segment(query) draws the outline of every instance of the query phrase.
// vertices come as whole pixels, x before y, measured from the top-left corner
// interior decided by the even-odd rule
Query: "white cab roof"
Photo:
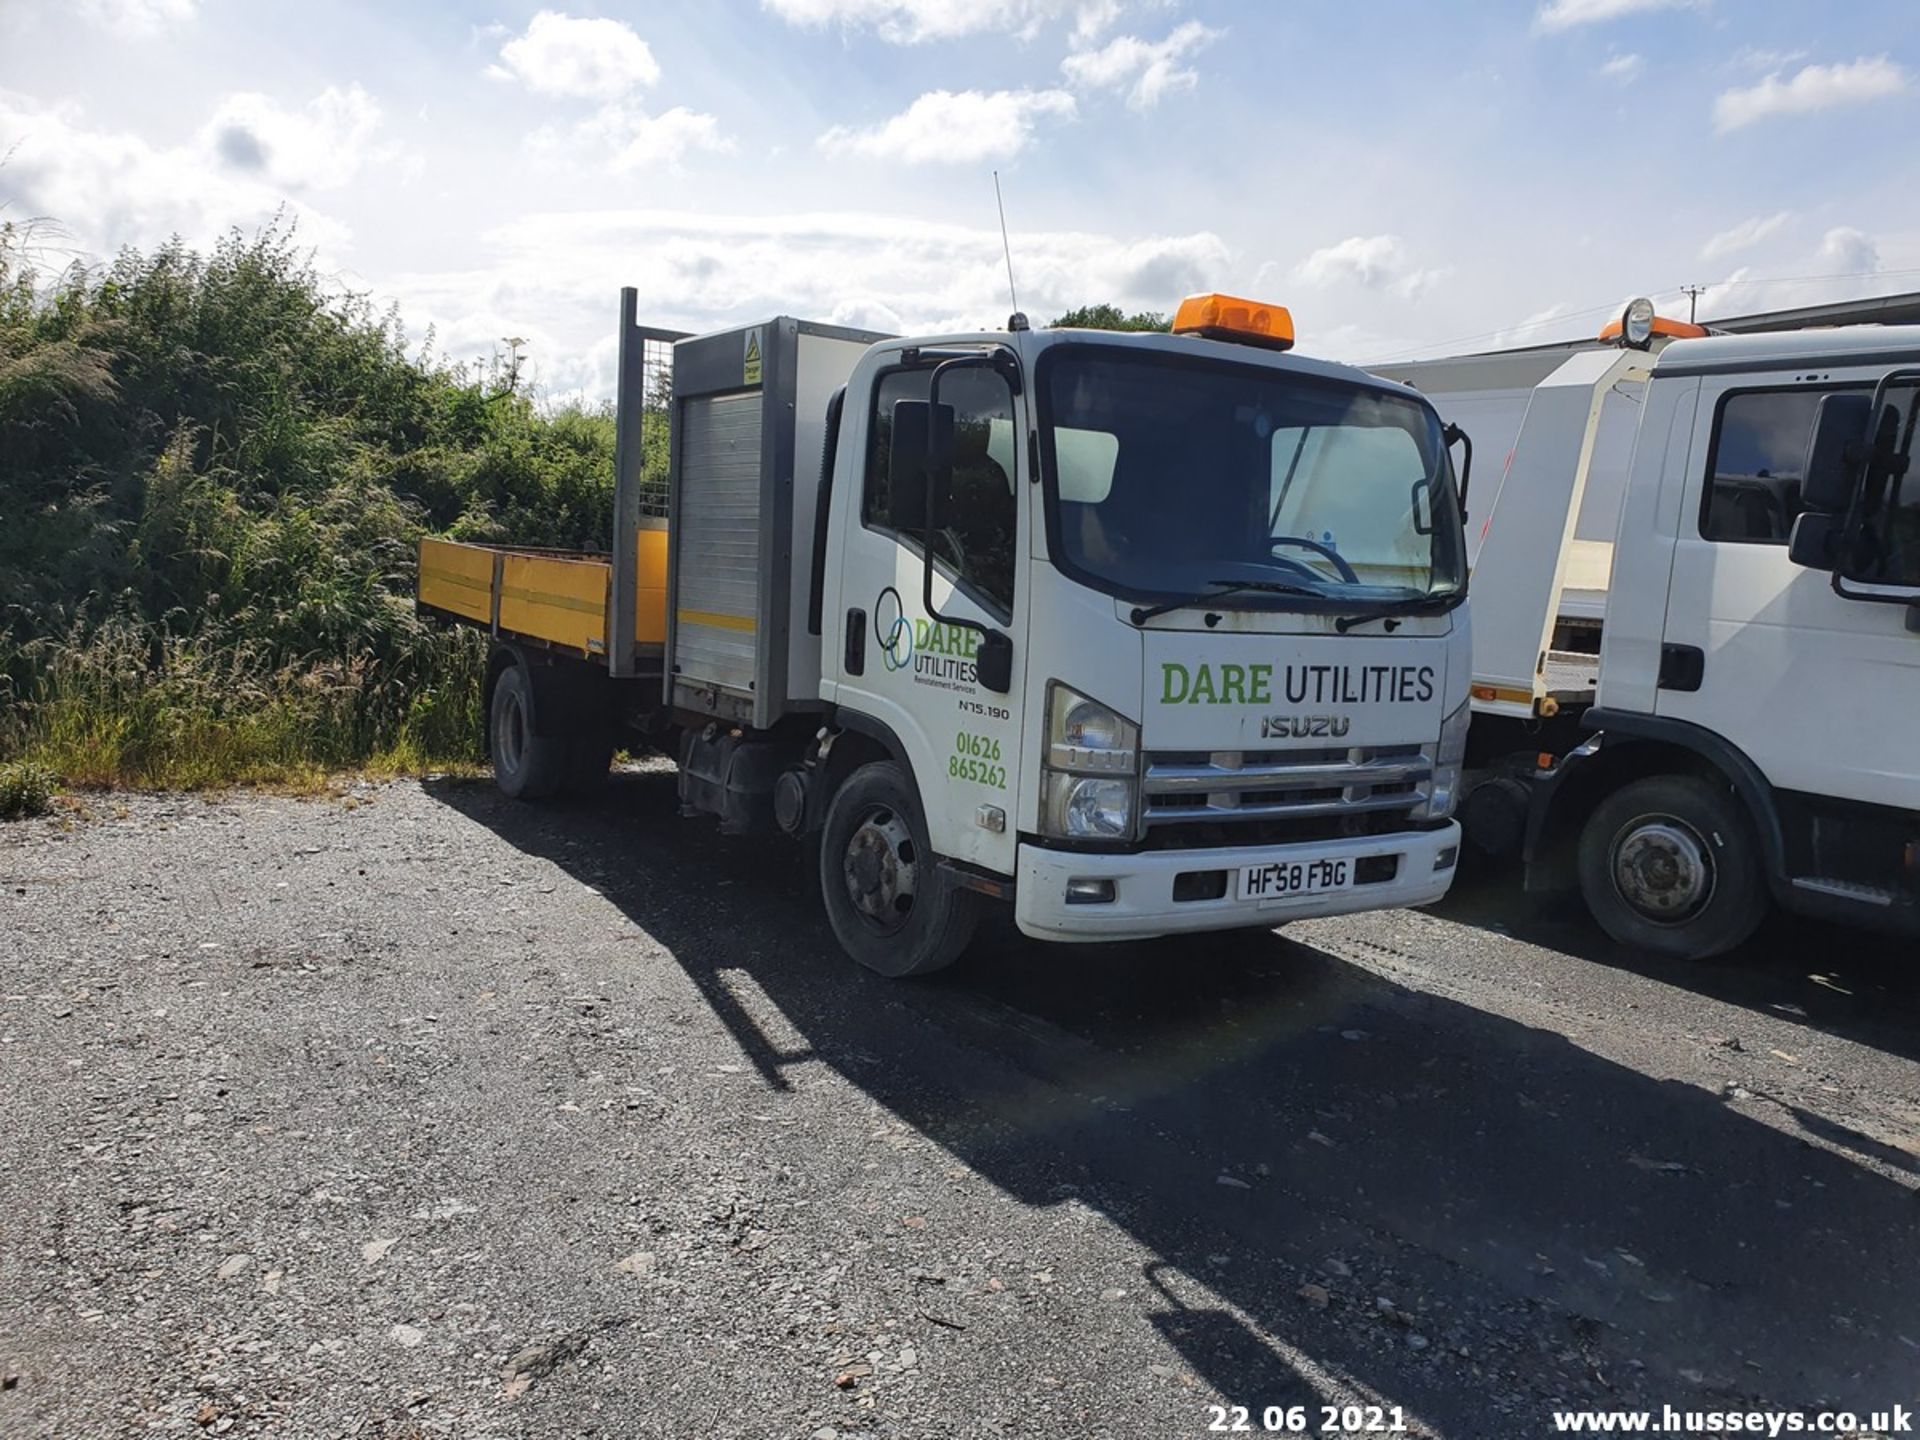
[[[1227,363],[1262,366],[1360,385],[1373,390],[1406,396],[1408,387],[1355,366],[1314,358],[1296,348],[1283,351],[1257,345],[1214,340],[1198,336],[1157,332],[1131,332],[1047,328],[1016,332],[978,332],[926,337],[900,337],[883,342],[892,348],[904,344],[930,349],[984,345],[998,345],[1021,349],[1032,360],[1044,349],[1061,344],[1095,344],[1154,351],[1180,357],[1212,359]]]
[[[1856,325],[1828,328],[1713,336],[1672,341],[1655,359],[1655,374],[1683,367],[1687,369],[1764,365],[1772,361],[1785,365],[1831,361],[1847,357],[1920,354],[1920,325],[1893,326]]]

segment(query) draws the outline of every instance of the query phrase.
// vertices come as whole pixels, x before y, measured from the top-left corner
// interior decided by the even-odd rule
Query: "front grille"
[[[1270,847],[1335,840],[1366,839],[1445,827],[1446,822],[1413,821],[1403,810],[1353,813],[1282,819],[1151,825],[1138,846],[1142,851],[1184,851],[1246,847]]]
[[[1340,830],[1365,817],[1384,817],[1390,822],[1379,829],[1388,831],[1405,823],[1407,812],[1425,799],[1432,780],[1432,757],[1418,745],[1233,752],[1150,752],[1142,786],[1148,827],[1203,824],[1237,826],[1253,822],[1331,821]]]

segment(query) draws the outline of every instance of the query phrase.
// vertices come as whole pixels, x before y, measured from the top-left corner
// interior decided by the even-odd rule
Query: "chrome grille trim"
[[[1433,765],[1424,755],[1398,759],[1295,765],[1254,765],[1231,768],[1214,763],[1202,766],[1150,763],[1146,773],[1144,792],[1151,795],[1277,788],[1314,788],[1355,785],[1374,786],[1420,782],[1431,779]]]
[[[1215,752],[1202,757],[1190,752],[1149,753],[1142,783],[1146,824],[1318,817],[1412,809],[1427,799],[1435,767],[1431,753],[1415,745],[1330,750]]]

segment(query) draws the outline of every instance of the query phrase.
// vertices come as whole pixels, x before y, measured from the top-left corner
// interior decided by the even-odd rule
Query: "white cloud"
[[[1561,31],[1581,26],[1604,23],[1637,14],[1692,5],[1696,0],[1550,0],[1536,13],[1535,29],[1545,32]]]
[[[345,226],[295,200],[257,173],[236,172],[203,145],[159,147],[137,134],[95,128],[77,106],[47,107],[0,90],[0,152],[9,156],[0,174],[0,200],[11,218],[51,217],[83,251],[97,258],[129,245],[151,246],[176,233],[192,245],[207,247],[230,228],[255,229],[282,213],[294,219],[302,239],[326,253],[338,253],[350,239]]]
[[[1514,325],[1487,337],[1486,350],[1496,350],[1544,342],[1553,336],[1569,330],[1568,322],[1583,313],[1565,301],[1553,303],[1532,313]],[[1595,322],[1590,333],[1598,331],[1601,322]],[[1624,299],[1619,308],[1624,310]]]
[[[1415,299],[1448,274],[1446,268],[1422,268],[1411,264],[1402,241],[1393,234],[1353,236],[1313,252],[1294,269],[1294,277],[1302,283],[1322,290],[1348,282],[1372,290],[1385,289],[1404,299]]]
[[[1730,68],[1757,72],[1776,71],[1805,58],[1808,53],[1804,50],[1774,50],[1745,46],[1736,52],[1728,63]]]
[[[366,147],[380,121],[380,108],[358,84],[343,90],[331,86],[300,110],[287,110],[265,95],[249,92],[226,96],[199,135],[202,145],[219,165],[289,189],[335,188],[351,181],[366,156]]]
[[[1768,216],[1754,216],[1710,237],[1700,250],[1700,259],[1711,260],[1755,247],[1780,230],[1794,218],[1792,211],[1783,210]]]
[[[1637,53],[1627,53],[1613,56],[1599,66],[1596,72],[1600,77],[1625,85],[1633,84],[1645,70],[1645,58]]]
[[[715,117],[678,106],[655,116],[628,102],[614,102],[602,107],[591,117],[563,130],[544,129],[529,137],[529,147],[566,158],[585,152],[602,158],[606,167],[618,173],[648,169],[663,169],[678,173],[689,152],[732,153],[736,148],[733,140],[722,132]]]
[[[1898,280],[1877,278],[1884,265],[1875,239],[1855,228],[1842,226],[1827,230],[1813,256],[1790,263],[1785,267],[1793,273],[1786,277],[1770,277],[1743,267],[1705,290],[1698,300],[1698,315],[1702,320],[1855,299],[1884,291]]]
[[[473,270],[396,277],[381,286],[399,297],[411,330],[432,322],[448,354],[486,354],[503,335],[524,335],[541,383],[560,393],[611,394],[614,358],[607,319],[611,297],[626,283],[639,286],[642,322],[700,332],[782,313],[897,333],[931,334],[1001,325],[1008,309],[999,231],[864,212],[716,215],[709,212],[606,211],[536,214],[514,221],[483,237],[492,258]],[[1016,232],[1012,239],[1022,306],[1039,322],[1090,301],[1111,301],[1129,309],[1171,310],[1185,294],[1219,287],[1232,260],[1226,245],[1210,232],[1138,236],[1069,232]]]
[[[987,33],[1009,33],[1029,38],[1047,23],[1072,16],[1077,40],[1088,40],[1113,23],[1124,8],[1120,0],[762,0],[762,5],[789,23],[808,26],[838,25],[871,29],[889,42],[910,44]]]
[[[1123,0],[1080,0],[1072,39],[1077,46],[1094,40],[1117,22],[1124,10]]]
[[[544,9],[533,17],[524,33],[502,45],[499,63],[488,68],[488,77],[504,80],[518,80],[537,93],[562,97],[610,100],[659,81],[661,71],[647,43],[627,24],[613,19],[575,17]]]
[[[1198,81],[1197,71],[1180,63],[1218,37],[1220,32],[1193,20],[1176,27],[1163,41],[1150,42],[1133,35],[1118,36],[1100,49],[1080,51],[1067,56],[1060,67],[1070,83],[1085,89],[1127,89],[1127,104],[1138,111],[1153,108],[1166,94],[1192,89]]]
[[[1909,89],[1909,76],[1900,66],[1883,55],[1844,63],[1805,66],[1785,82],[1776,71],[1751,86],[1726,90],[1715,99],[1714,110],[1715,129],[1722,134],[1773,116],[1809,114],[1837,106],[1863,103],[1903,93]]]
[[[829,153],[852,154],[911,163],[973,163],[1016,155],[1031,143],[1036,122],[1044,118],[1071,119],[1076,113],[1075,99],[1064,91],[941,91],[923,93],[903,112],[875,126],[863,128],[837,126],[819,136],[818,146]]]
[[[1451,267],[1410,268],[1391,283],[1389,289],[1394,295],[1407,300],[1416,300],[1454,273]]]
[[[1851,227],[1837,227],[1826,231],[1818,255],[1820,260],[1832,269],[1834,275],[1863,276],[1879,270],[1881,265],[1877,247],[1869,236]]]
[[[76,10],[89,23],[118,37],[128,39],[146,38],[194,19],[199,0],[80,0]]]

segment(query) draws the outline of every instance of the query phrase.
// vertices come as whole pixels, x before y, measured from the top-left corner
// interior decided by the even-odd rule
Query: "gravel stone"
[[[884,983],[837,954],[800,850],[680,818],[669,766],[618,773],[601,799],[537,808],[463,781],[355,784],[331,798],[86,796],[85,814],[0,826],[0,1434],[12,1440],[203,1434],[427,1440],[726,1434],[731,1439],[1202,1435],[1210,1404],[1404,1404],[1413,1436],[1547,1434],[1559,1402],[1652,1409],[1698,1390],[1722,1411],[1821,1405],[1867,1412],[1910,1398],[1920,1320],[1920,1248],[1896,1243],[1920,1213],[1920,973],[1902,947],[1780,920],[1736,957],[1689,968],[1619,951],[1499,878],[1466,879],[1444,906],[1140,945],[1046,948],[991,922],[967,962],[928,983]]]

